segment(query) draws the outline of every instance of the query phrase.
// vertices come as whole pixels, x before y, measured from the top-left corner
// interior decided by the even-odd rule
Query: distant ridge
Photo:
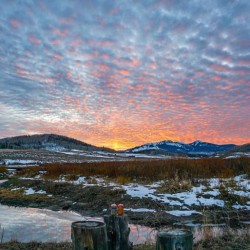
[[[113,150],[105,148],[100,148],[72,138],[60,135],[54,134],[39,134],[35,135],[27,135],[21,136],[11,137],[0,139],[0,149],[39,149],[55,151],[71,150],[73,149],[80,150],[93,151],[98,150],[113,151]]]
[[[206,142],[199,141],[195,141],[191,143],[187,144],[180,142],[176,142],[169,140],[165,140],[167,141],[163,141],[154,143],[149,143],[130,149],[126,150],[127,153],[141,153],[158,154],[182,154],[190,156],[210,156],[216,153],[227,151],[237,146],[233,144],[231,144],[219,145]]]
[[[241,146],[237,146],[234,144],[229,144],[219,145],[211,143],[199,141],[195,141],[191,143],[187,144],[182,142],[177,142],[169,140],[160,141],[160,142],[144,144],[121,152],[136,154],[157,155],[181,156],[198,157],[206,157],[218,154],[231,154],[234,152],[249,152],[250,144],[246,144]],[[65,136],[54,134],[38,134],[34,135],[25,135],[21,136],[11,137],[0,139],[0,149],[11,149],[28,150],[30,149],[39,150],[60,151],[69,150],[99,151],[116,152],[115,150],[107,148],[97,147],[93,145]]]
[[[243,152],[250,152],[250,143],[249,143],[247,144],[246,144],[234,147],[231,149],[226,152],[228,153]]]

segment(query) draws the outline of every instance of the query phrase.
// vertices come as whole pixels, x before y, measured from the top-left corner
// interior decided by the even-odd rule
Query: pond
[[[100,221],[104,220],[99,217],[94,218],[84,217],[74,212],[64,211],[52,211],[46,209],[11,207],[0,204],[0,242],[2,238],[4,242],[12,240],[17,240],[23,242],[35,241],[44,242],[60,242],[71,241],[71,223],[74,221],[93,219]],[[195,242],[207,236],[211,236],[213,237],[222,235],[229,229],[223,224],[204,224],[204,225],[189,221],[177,223],[172,227],[166,228],[164,229],[181,228],[189,228],[193,232]],[[146,242],[155,242],[155,238],[157,231],[149,227],[131,224],[130,225],[130,239],[134,244],[138,244]],[[236,233],[241,234],[250,233],[250,225],[246,222],[241,229],[237,229]]]
[[[71,223],[74,221],[93,219],[100,221],[104,219],[96,217],[97,218],[84,217],[78,214],[73,212],[63,211],[53,211],[45,209],[29,208],[11,207],[3,205],[0,205],[0,242],[2,237],[4,242],[12,240],[17,240],[23,242],[35,241],[44,242],[58,242],[71,241]],[[137,225],[130,224],[131,233],[130,234],[130,240],[136,244],[142,243],[148,240],[151,240],[155,238],[155,232],[149,233],[153,230],[151,228]]]

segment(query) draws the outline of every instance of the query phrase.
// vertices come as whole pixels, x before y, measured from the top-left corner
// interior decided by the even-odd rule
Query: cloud
[[[3,1],[4,8],[0,10],[1,17],[0,30],[0,92],[1,124],[0,137],[26,133],[56,132],[62,134],[69,135],[96,145],[128,147],[151,141],[170,139],[188,142],[198,139],[221,143],[231,142],[239,144],[249,142],[249,94],[250,82],[249,71],[250,63],[249,46],[250,42],[249,17],[250,4],[247,0],[239,1],[207,1],[205,6],[199,1],[160,1],[156,0],[136,1],[68,1],[39,1],[35,3],[26,0],[19,2]]]

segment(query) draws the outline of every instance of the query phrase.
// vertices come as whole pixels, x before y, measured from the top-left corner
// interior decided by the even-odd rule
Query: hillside
[[[233,148],[237,145],[231,144],[219,145],[200,141],[196,141],[192,143],[188,144],[187,144],[180,142],[176,142],[169,140],[165,140],[167,141],[163,141],[155,143],[151,143],[145,144],[128,150],[125,152],[136,153],[140,153],[142,152],[147,153],[154,151],[155,155],[158,151],[161,155],[164,151],[166,155],[167,154],[185,154],[191,156],[209,156],[219,152],[223,152]]]
[[[233,148],[226,151],[218,154],[218,157],[233,158],[238,158],[243,156],[250,157],[250,143],[247,143],[249,144],[245,144],[240,146],[233,147]]]
[[[94,146],[69,137],[53,134],[42,134],[38,135],[29,135],[13,137],[6,138],[0,139],[0,149],[35,149],[39,149],[55,151],[59,151],[67,149],[68,150],[76,149],[77,150],[85,150],[89,151],[98,150],[102,150],[111,151],[111,150],[100,148]]]
[[[250,152],[250,143],[246,144],[239,146],[234,147],[226,152],[228,153],[243,152],[241,153],[245,152],[244,153],[246,152]]]

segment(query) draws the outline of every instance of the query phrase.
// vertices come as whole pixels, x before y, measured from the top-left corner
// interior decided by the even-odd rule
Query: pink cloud
[[[31,34],[28,38],[31,43],[35,45],[37,45],[41,44],[41,40],[36,37],[32,35]]]
[[[21,22],[19,20],[15,19],[11,19],[10,22],[11,26],[16,29],[20,28],[21,24]]]
[[[67,29],[63,29],[55,28],[54,30],[53,28],[53,33],[57,36],[62,37],[66,37],[68,35],[69,31]]]
[[[61,41],[56,39],[52,40],[51,43],[55,46],[57,46],[61,44]]]

